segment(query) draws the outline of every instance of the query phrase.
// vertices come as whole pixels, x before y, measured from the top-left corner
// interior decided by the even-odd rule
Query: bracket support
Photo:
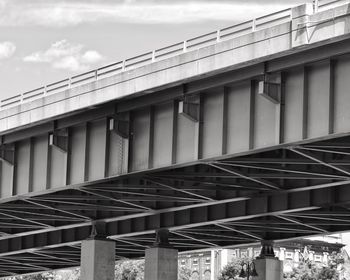
[[[199,96],[189,96],[185,95],[183,99],[184,100],[179,101],[178,112],[180,114],[194,122],[198,122],[200,118],[200,101],[198,97]]]
[[[59,130],[56,130],[53,132],[49,134],[49,145],[57,148],[63,152],[67,152],[68,150],[68,129],[63,129]]]
[[[0,159],[6,162],[11,165],[14,165],[15,159],[15,149],[14,144],[1,144],[0,147]]]
[[[258,94],[264,97],[274,104],[280,104],[281,100],[281,84],[282,86],[281,77],[281,73],[277,73],[271,74],[266,73],[263,78],[263,80],[259,81],[258,90]]]
[[[109,130],[114,132],[118,135],[125,139],[129,138],[129,121],[121,119],[121,118],[117,116],[109,119]]]

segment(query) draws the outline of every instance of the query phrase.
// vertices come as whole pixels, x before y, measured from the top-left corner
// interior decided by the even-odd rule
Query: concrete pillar
[[[178,280],[178,251],[171,246],[168,241],[168,230],[161,229],[157,231],[157,239],[155,243],[153,248],[146,249],[145,260],[145,280]]]
[[[211,266],[210,271],[211,269],[211,275],[210,280],[215,280],[217,278],[216,275],[216,271],[215,271],[217,259],[217,251],[213,249],[211,251]]]
[[[274,253],[273,248],[272,242],[263,241],[262,244],[262,248],[260,256],[254,261],[256,270],[258,275],[255,279],[262,280],[283,280],[283,262],[276,258]]]
[[[227,267],[228,261],[228,250],[226,249],[222,249],[221,252],[221,263],[220,270],[222,270],[226,265]]]
[[[114,280],[115,274],[115,243],[113,240],[103,239],[95,239],[91,238],[82,242],[81,251],[81,280]]]

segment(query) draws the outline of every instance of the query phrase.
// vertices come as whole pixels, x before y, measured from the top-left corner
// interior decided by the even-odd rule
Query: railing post
[[[184,41],[183,44],[183,52],[186,52],[187,50],[187,41]]]
[[[99,80],[98,79],[98,70],[95,70],[94,74],[95,78],[95,81]]]
[[[317,13],[319,8],[319,0],[314,0],[314,13]]]
[[[153,63],[156,59],[156,52],[154,49],[152,52],[152,61]]]
[[[256,19],[253,19],[252,22],[252,31],[255,32],[256,30]]]
[[[69,77],[68,84],[68,85],[69,90],[72,86],[72,79],[73,78]]]
[[[219,42],[220,42],[221,36],[220,32],[221,34],[221,32],[219,29],[217,32],[216,41]]]
[[[44,96],[48,95],[47,94],[47,86],[45,84],[44,89]]]
[[[125,71],[126,67],[126,60],[123,60],[122,65],[122,71]]]

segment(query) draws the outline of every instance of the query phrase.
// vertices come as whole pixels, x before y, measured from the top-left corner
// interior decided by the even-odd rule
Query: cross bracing
[[[196,165],[155,172],[149,172],[138,177],[125,177],[118,179],[32,197],[24,197],[19,200],[0,204],[0,222],[2,230],[1,236],[0,269],[2,276],[15,274],[32,273],[53,269],[78,266],[80,259],[80,242],[90,235],[92,222],[103,222],[104,233],[116,241],[116,259],[143,257],[144,250],[152,246],[155,239],[155,229],[163,227],[169,228],[171,243],[181,251],[255,243],[265,239],[281,240],[344,231],[350,227],[350,177],[347,172],[350,161],[350,146],[342,138],[333,140],[331,144],[326,141],[278,149],[255,154],[216,161],[201,162]]]

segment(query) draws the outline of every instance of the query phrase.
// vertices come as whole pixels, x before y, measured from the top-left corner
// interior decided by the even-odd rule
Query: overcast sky
[[[0,0],[0,99],[44,85],[102,65],[107,64],[157,48],[180,41],[268,13],[312,0],[84,0]]]

